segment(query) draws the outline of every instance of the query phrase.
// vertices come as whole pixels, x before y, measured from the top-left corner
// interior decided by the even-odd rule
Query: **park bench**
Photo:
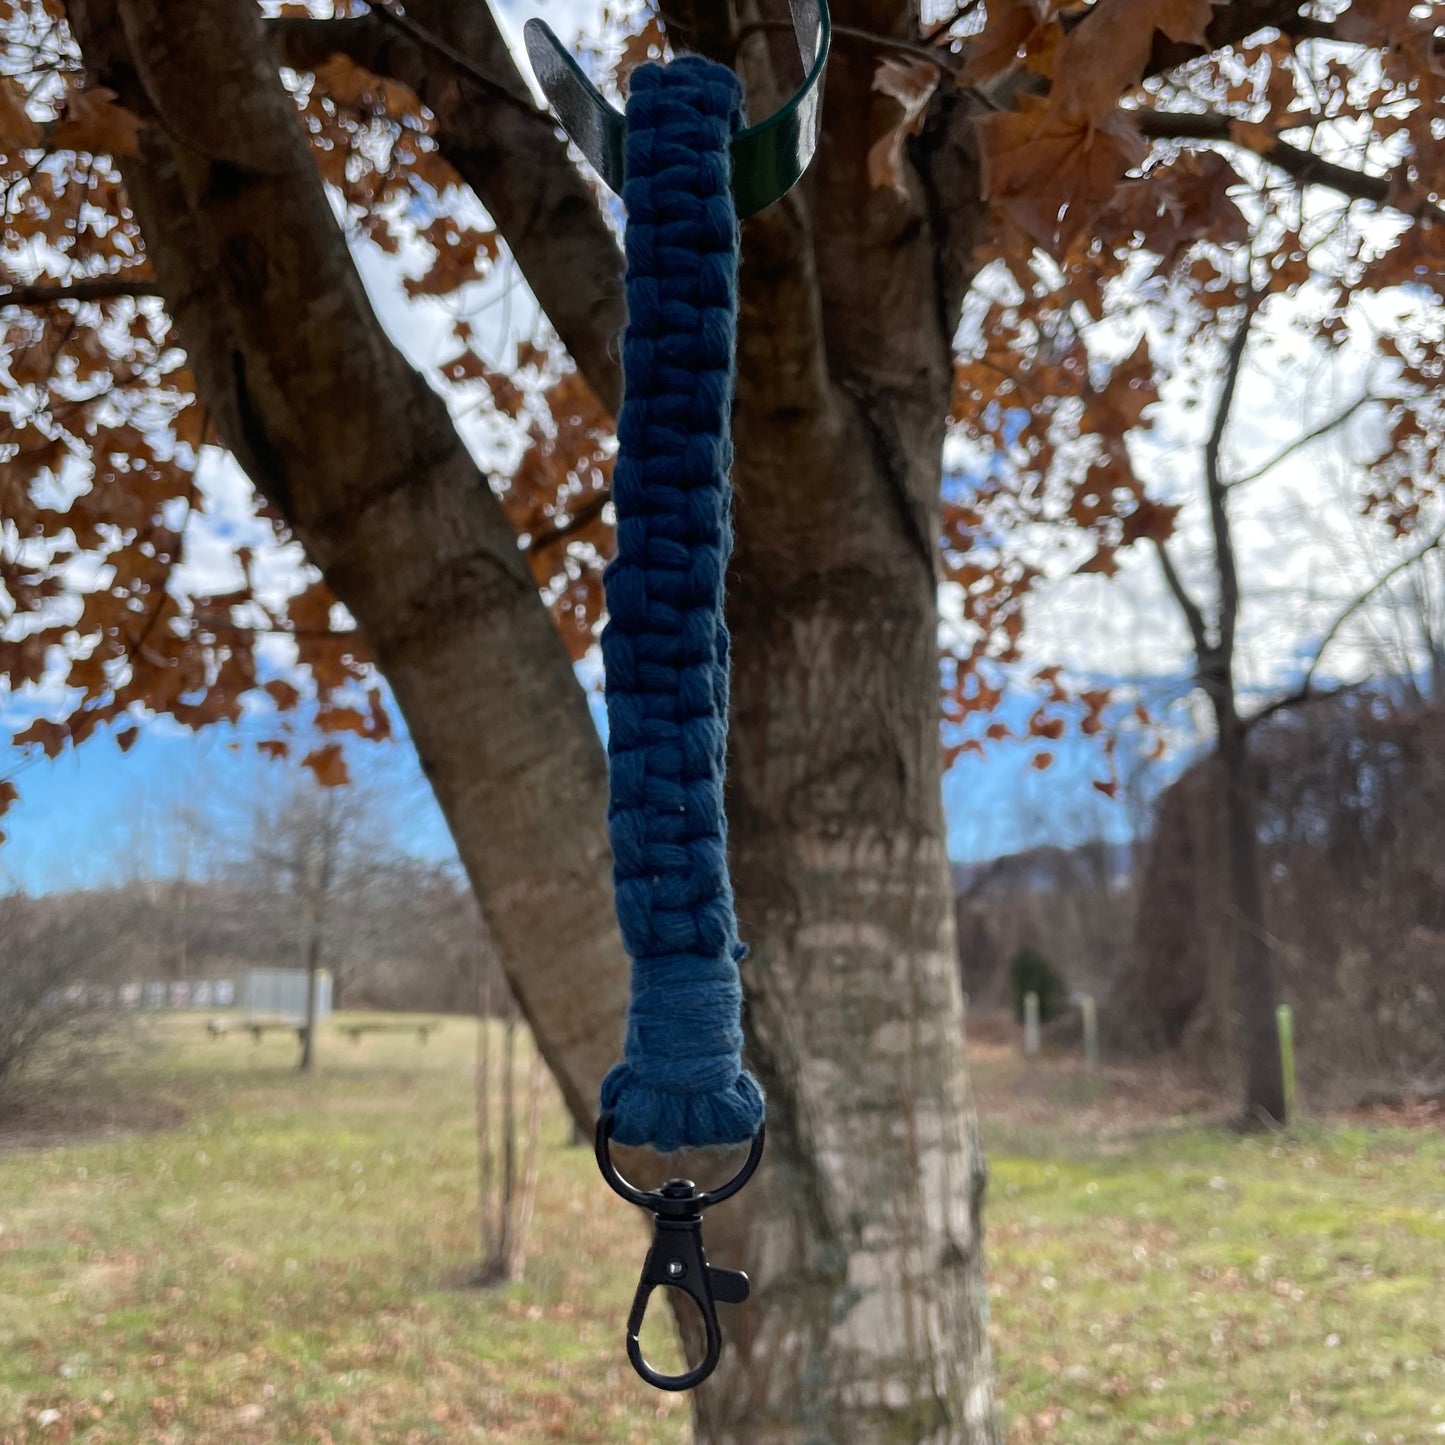
[[[401,1021],[370,1020],[366,1021],[349,1022],[338,1027],[355,1045],[365,1034],[390,1034],[415,1032],[420,1043],[427,1044],[430,1035],[440,1024],[440,1020],[430,1020],[418,1022]]]
[[[234,1027],[250,1033],[254,1042],[259,1044],[267,1032],[294,1032],[299,1040],[304,1043],[306,1028],[305,1024],[294,1019],[257,1017],[247,1019],[235,1024],[222,1020],[215,1020],[211,1022],[222,1024],[221,1028],[212,1030],[214,1037],[231,1031]]]

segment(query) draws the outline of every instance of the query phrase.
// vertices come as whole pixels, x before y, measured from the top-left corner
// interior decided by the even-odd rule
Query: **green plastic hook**
[[[801,178],[816,150],[821,114],[822,80],[830,45],[831,25],[827,0],[790,0],[791,16],[806,76],[799,91],[779,110],[762,122],[739,131],[732,142],[733,194],[739,215],[747,218],[777,201]],[[621,194],[624,179],[626,118],[606,101],[547,24],[534,18],[524,26],[525,45],[537,79],[568,136],[611,189]]]

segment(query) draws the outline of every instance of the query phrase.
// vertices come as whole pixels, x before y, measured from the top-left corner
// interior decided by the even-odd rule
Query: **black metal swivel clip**
[[[702,1191],[689,1179],[670,1179],[657,1190],[640,1190],[618,1172],[610,1156],[611,1114],[604,1114],[598,1121],[595,1142],[597,1160],[604,1179],[619,1196],[653,1214],[654,1236],[643,1266],[627,1325],[627,1354],[640,1378],[659,1389],[681,1391],[696,1387],[712,1373],[720,1359],[722,1340],[716,1312],[716,1303],[739,1304],[748,1298],[750,1284],[745,1273],[707,1264],[701,1234],[702,1210],[735,1195],[754,1174],[763,1154],[765,1135],[760,1125],[744,1164],[732,1178],[716,1189]],[[696,1304],[704,1325],[706,1348],[701,1362],[676,1375],[664,1375],[648,1363],[641,1350],[640,1335],[649,1300],[658,1286],[680,1290]]]

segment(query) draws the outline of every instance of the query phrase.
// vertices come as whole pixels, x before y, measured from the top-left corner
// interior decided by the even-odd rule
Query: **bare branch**
[[[388,0],[369,0],[371,11],[384,23],[392,26],[453,65],[464,74],[504,102],[519,106],[529,115],[536,115],[537,109],[515,71],[510,84],[481,68],[455,47],[393,7]]]
[[[1275,700],[1262,708],[1254,715],[1241,721],[1241,726],[1248,732],[1282,712],[1327,701],[1357,691],[1361,685],[1354,683],[1320,691],[1294,692]]]
[[[1383,399],[1366,392],[1334,416],[1299,437],[1281,449],[1268,461],[1253,471],[1228,483],[1229,491],[1260,479],[1303,448],[1340,427],[1368,403]]]
[[[601,515],[612,496],[610,488],[605,487],[598,490],[585,502],[569,514],[566,520],[548,529],[532,534],[522,550],[536,552],[553,545],[580,531]]]
[[[1186,621],[1197,660],[1201,662],[1211,648],[1207,627],[1201,608],[1188,591],[1181,578],[1165,543],[1161,540],[1155,540],[1155,547],[1166,582]]]
[[[1202,46],[1186,41],[1171,41],[1161,32],[1155,33],[1155,44],[1145,73],[1147,77],[1156,76],[1212,53],[1238,44],[1260,30],[1273,29],[1292,39],[1329,38],[1332,33],[1331,24],[1300,14],[1301,0],[1232,0],[1229,4],[1217,5],[1206,31],[1206,44]]]
[[[104,277],[66,283],[26,284],[0,288],[0,307],[9,306],[41,307],[61,301],[95,302],[132,297],[158,297],[162,293],[154,280],[128,280],[122,277]]]
[[[1253,293],[1246,298],[1244,313],[1227,352],[1226,367],[1218,405],[1204,452],[1204,461],[1212,537],[1220,586],[1219,647],[1227,666],[1232,656],[1240,599],[1240,588],[1227,507],[1227,487],[1223,480],[1220,464],[1222,444],[1229,420],[1248,343],[1250,328],[1260,298]]]
[[[1278,141],[1264,153],[1241,147],[1303,184],[1322,185],[1348,198],[1378,205],[1388,205],[1395,182],[1391,175],[1373,175],[1336,164],[1282,141]],[[1150,109],[1134,113],[1142,134],[1154,139],[1203,141],[1237,145],[1231,131],[1236,119],[1218,112],[1167,112]],[[1437,206],[1425,206],[1429,210],[1445,218],[1445,211]]]
[[[455,23],[465,26],[461,39],[442,31],[452,12],[437,9],[430,25],[421,24],[427,7],[413,3],[403,18],[387,6],[374,8],[370,16],[341,20],[278,17],[266,25],[278,58],[293,69],[312,70],[332,54],[343,54],[365,68],[408,86],[435,116],[437,148],[490,213],[542,309],[600,401],[615,414],[621,401],[621,377],[616,340],[625,319],[621,250],[600,209],[590,184],[570,159],[551,116],[536,108],[486,5],[471,7]]]
[[[882,51],[914,56],[936,66],[941,70],[955,74],[962,68],[961,63],[945,49],[918,43],[855,27],[834,23],[831,28],[833,37],[859,41],[866,46]],[[738,30],[735,40],[738,47],[753,34],[773,32],[793,34],[796,28],[792,19],[760,19],[744,25]]]
[[[1445,543],[1445,526],[1438,530],[1422,545],[1389,568],[1341,610],[1323,636],[1307,669],[1296,695],[1300,701],[1311,696],[1313,682],[1327,651],[1349,620],[1355,615],[1396,578]]]

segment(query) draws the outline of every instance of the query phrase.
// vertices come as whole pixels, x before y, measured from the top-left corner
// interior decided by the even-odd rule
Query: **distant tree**
[[[325,788],[306,772],[296,772],[273,794],[256,803],[238,860],[240,875],[270,897],[284,901],[293,922],[296,964],[307,972],[307,1007],[298,1068],[308,1073],[314,1065],[318,977],[323,967],[331,970],[334,1002],[339,1002],[345,986],[355,975],[357,962],[347,943],[368,925],[370,895],[395,859],[374,802],[361,787]]]

